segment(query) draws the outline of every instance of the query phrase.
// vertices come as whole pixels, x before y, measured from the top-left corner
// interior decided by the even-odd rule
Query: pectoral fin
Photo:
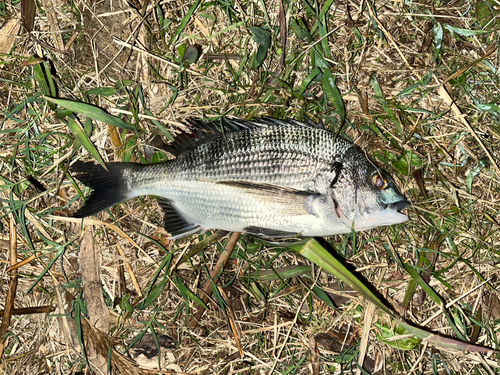
[[[236,180],[232,180],[228,181],[220,181],[216,183],[244,190],[246,194],[265,203],[267,202],[271,204],[273,203],[279,206],[280,213],[291,216],[309,215],[314,214],[311,207],[313,201],[321,195],[310,191],[304,191],[291,188],[267,184]]]
[[[267,238],[291,238],[296,237],[300,234],[298,233],[291,232],[279,230],[254,226],[249,226],[244,228],[245,232],[262,237]]]

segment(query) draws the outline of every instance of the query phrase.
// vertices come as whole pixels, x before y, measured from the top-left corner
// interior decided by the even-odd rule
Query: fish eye
[[[375,173],[372,177],[372,182],[374,186],[381,190],[385,189],[387,187],[388,183],[387,179],[379,174],[380,173]]]

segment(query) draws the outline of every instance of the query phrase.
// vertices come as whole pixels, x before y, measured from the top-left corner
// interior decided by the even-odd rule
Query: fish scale
[[[113,163],[107,164],[108,171],[94,164],[77,162],[72,167],[75,177],[95,190],[85,205],[75,213],[76,217],[88,216],[121,201],[144,195],[152,195],[162,198],[160,205],[165,213],[166,229],[176,238],[212,229],[248,232],[266,237],[283,237],[299,235],[314,236],[325,236],[372,228],[407,221],[407,216],[398,212],[409,204],[388,175],[371,162],[359,147],[329,131],[293,120],[266,119],[248,121],[223,119],[221,128],[216,125],[199,121],[189,122],[195,138],[187,134],[180,134],[171,149],[177,159],[157,164]],[[382,190],[374,185],[375,178],[381,187],[380,179],[386,182]],[[358,203],[358,196],[365,200]]]
[[[284,186],[298,188],[308,188],[311,184],[311,176],[327,170],[331,167],[332,160],[341,152],[351,145],[342,139],[336,143],[337,147],[328,149],[319,147],[324,143],[333,141],[335,135],[321,129],[308,127],[294,128],[288,126],[259,129],[253,132],[249,130],[227,135],[226,139],[222,138],[203,146],[199,152],[191,152],[178,159],[177,169],[190,177],[206,176],[215,180],[226,179],[242,179],[256,182],[269,183],[273,181]]]

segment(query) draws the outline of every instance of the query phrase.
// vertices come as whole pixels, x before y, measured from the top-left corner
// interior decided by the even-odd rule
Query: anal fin
[[[181,212],[176,209],[170,201],[162,199],[158,199],[158,203],[162,210],[164,214],[164,225],[166,230],[171,234],[171,238],[176,239],[184,237],[201,232],[205,229],[201,226],[191,222],[185,219]]]

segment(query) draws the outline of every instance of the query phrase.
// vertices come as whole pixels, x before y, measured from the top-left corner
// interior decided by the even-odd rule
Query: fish
[[[92,162],[76,161],[70,168],[73,177],[93,190],[84,205],[74,213],[73,217],[82,218],[96,214],[126,200],[145,195],[155,196],[164,214],[164,225],[172,240],[215,229],[247,233],[266,238],[305,237],[325,237],[407,222],[410,218],[401,211],[411,206],[407,198],[402,194],[388,173],[377,166],[360,147],[340,136],[313,123],[306,123],[296,120],[264,117],[250,120],[223,118],[218,121],[188,120],[189,133],[185,132],[176,136],[175,141],[165,147],[176,159],[153,164],[122,162],[107,163],[105,168]]]

